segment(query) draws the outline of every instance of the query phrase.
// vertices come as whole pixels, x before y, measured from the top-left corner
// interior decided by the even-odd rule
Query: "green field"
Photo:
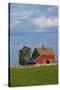
[[[58,65],[49,65],[51,66],[46,66],[34,67],[28,68],[30,67],[26,68],[22,68],[12,67],[10,69],[10,85],[11,87],[14,86],[12,87],[19,86],[26,86],[39,85],[44,85],[53,84],[57,84],[58,82]]]

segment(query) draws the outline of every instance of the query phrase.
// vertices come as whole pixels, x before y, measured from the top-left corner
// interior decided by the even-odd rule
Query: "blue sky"
[[[15,3],[11,3],[10,6],[10,64],[13,65],[17,65],[18,63],[18,51],[20,47],[21,49],[23,45],[26,45],[32,48],[32,52],[33,51],[35,47],[41,47],[43,43],[46,47],[50,47],[54,49],[55,57],[56,55],[56,60],[58,60],[58,6],[40,5],[34,4],[36,5],[32,4],[23,4]]]

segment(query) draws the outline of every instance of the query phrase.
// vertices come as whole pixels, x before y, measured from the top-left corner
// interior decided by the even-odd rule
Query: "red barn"
[[[52,48],[45,48],[43,45],[42,48],[35,48],[34,52],[33,52],[32,56],[29,61],[30,64],[51,64],[55,63],[55,57],[54,52]]]

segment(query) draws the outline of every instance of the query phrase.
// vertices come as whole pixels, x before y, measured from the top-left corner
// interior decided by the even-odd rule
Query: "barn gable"
[[[39,54],[36,48],[35,48],[33,52],[32,56],[28,61],[29,64],[33,64],[38,56],[39,56]]]
[[[33,57],[38,57],[40,55],[38,51],[37,52],[37,48],[35,48],[33,53],[32,56]]]

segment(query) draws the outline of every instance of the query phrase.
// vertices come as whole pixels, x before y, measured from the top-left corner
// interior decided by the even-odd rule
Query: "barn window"
[[[51,62],[48,60],[46,60],[46,63],[49,64]]]

